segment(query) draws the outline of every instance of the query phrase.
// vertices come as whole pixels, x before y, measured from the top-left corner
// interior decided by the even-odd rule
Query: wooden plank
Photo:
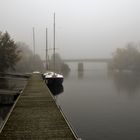
[[[33,75],[32,75],[24,91],[20,96],[10,116],[1,133],[0,134],[0,140],[19,140],[23,139],[36,140],[75,140],[77,139],[66,122],[63,116],[50,93],[49,89],[47,87],[39,74],[35,74]]]

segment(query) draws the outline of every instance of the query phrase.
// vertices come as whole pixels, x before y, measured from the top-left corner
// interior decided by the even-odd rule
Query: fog
[[[32,28],[35,27],[36,49],[36,53],[42,56],[43,60],[45,57],[45,28],[48,27],[48,44],[49,48],[53,48],[53,13],[56,12],[56,45],[57,51],[61,56],[63,58],[108,58],[112,56],[112,52],[114,52],[117,47],[124,47],[127,43],[131,42],[140,43],[140,15],[139,17],[140,9],[140,0],[76,0],[15,0],[0,0],[0,18],[1,16],[0,29],[2,31],[8,31],[11,36],[15,41],[19,41],[24,42],[29,45],[32,50]]]

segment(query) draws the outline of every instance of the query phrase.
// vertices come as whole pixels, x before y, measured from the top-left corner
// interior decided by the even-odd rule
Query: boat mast
[[[33,47],[34,57],[35,55],[35,30],[33,26]]]
[[[54,73],[55,71],[55,12],[54,15],[54,42],[53,46],[54,44],[53,49],[54,55],[53,53],[54,61]]]
[[[46,29],[46,70],[48,70],[48,46],[47,33],[47,27]]]

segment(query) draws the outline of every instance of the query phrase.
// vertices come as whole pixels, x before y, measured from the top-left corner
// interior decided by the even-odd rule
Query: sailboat
[[[43,74],[45,80],[48,85],[53,84],[62,84],[63,83],[63,79],[64,79],[63,75],[59,74],[55,72],[55,12],[54,14],[54,41],[53,52],[54,56],[53,54],[54,59],[53,57],[54,62],[53,60],[54,66],[54,70],[52,71],[47,71],[47,72]],[[47,62],[47,40],[46,42],[46,64]],[[47,37],[47,32],[46,35]],[[47,68],[47,63],[46,66]]]

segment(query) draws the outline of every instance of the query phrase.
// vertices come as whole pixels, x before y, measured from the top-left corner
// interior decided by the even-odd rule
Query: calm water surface
[[[85,70],[83,74],[78,74],[76,70],[76,64],[72,64],[70,65],[72,69],[70,75],[65,78],[63,86],[64,86],[64,92],[57,96],[57,101],[61,106],[74,128],[80,137],[84,140],[140,140],[140,75],[132,74],[128,73],[122,74],[116,74],[112,75],[108,74],[106,64],[101,64],[103,63],[97,64],[88,63],[84,64]]]
[[[3,77],[0,77],[0,127],[2,126],[4,122],[6,117],[10,110],[14,102],[15,101],[14,96],[5,95],[5,91],[7,94],[10,93],[10,91],[18,92],[19,93],[24,87],[27,82],[27,79],[23,78],[19,78],[7,76]]]

